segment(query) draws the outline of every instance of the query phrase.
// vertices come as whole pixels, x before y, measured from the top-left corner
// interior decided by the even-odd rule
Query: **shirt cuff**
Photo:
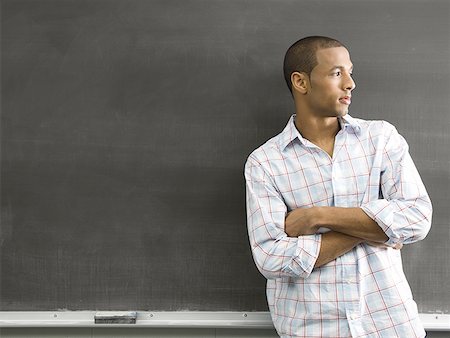
[[[393,226],[394,211],[390,202],[384,199],[373,201],[361,206],[362,210],[371,218],[377,223],[389,238],[385,243],[387,245],[392,247],[401,242],[401,237],[398,233]]]
[[[296,275],[302,278],[307,278],[311,273],[318,258],[320,250],[322,234],[314,234],[312,235],[299,236],[298,239],[296,251],[292,263],[285,267],[284,272]]]

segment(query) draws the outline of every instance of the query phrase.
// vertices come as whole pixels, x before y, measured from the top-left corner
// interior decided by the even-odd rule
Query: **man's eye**
[[[342,74],[340,73],[342,72],[338,71],[334,73],[335,76],[339,76]]]

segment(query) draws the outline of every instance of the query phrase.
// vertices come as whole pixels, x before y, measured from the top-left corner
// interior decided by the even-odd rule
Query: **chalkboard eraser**
[[[136,324],[137,312],[131,311],[123,312],[109,311],[105,311],[103,312],[97,312],[95,315],[95,324]]]

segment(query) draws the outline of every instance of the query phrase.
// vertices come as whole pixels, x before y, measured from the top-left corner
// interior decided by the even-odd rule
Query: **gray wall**
[[[148,337],[169,338],[277,338],[278,336],[274,330],[254,329],[141,329],[137,328],[131,329],[79,329],[69,328],[65,329],[61,328],[53,329],[38,329],[34,328],[22,329],[4,328],[0,330],[0,336],[3,338],[28,338],[32,337],[37,338],[144,338]],[[449,332],[428,332],[427,338],[449,338]]]

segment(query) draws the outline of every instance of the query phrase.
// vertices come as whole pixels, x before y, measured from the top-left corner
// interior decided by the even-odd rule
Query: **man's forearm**
[[[311,208],[303,208],[295,209],[287,215],[285,222],[285,230],[288,235],[292,237],[316,233],[320,227],[326,227],[337,232],[360,238],[367,241],[383,243],[388,240],[387,236],[377,223],[364,212],[361,208],[325,207],[313,207]]]
[[[358,208],[326,207],[315,207],[297,209],[288,214],[285,221],[285,231],[289,236],[294,237],[316,233],[320,227],[327,227],[333,231],[322,234],[321,246],[315,267],[319,267],[330,262],[348,252],[361,243],[383,247],[383,243],[387,241],[388,237],[378,225],[375,221],[370,218],[362,209]],[[400,250],[401,246],[395,248]]]
[[[316,207],[317,217],[317,226],[330,228],[332,230],[355,237],[361,238],[366,241],[377,242],[383,243],[387,241],[388,237],[377,223],[371,218],[360,208],[356,207],[352,208],[334,207]]]
[[[330,262],[353,249],[354,247],[363,242],[363,240],[359,238],[347,235],[339,232],[332,231],[322,234],[321,246],[320,248],[319,255],[314,266],[317,268]]]

